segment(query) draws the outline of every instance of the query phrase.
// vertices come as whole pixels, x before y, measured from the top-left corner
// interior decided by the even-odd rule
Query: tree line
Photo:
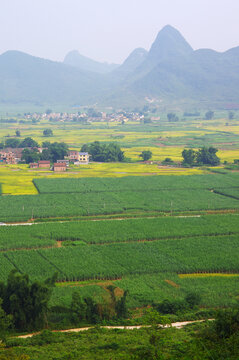
[[[28,275],[20,273],[15,269],[10,272],[6,283],[0,281],[0,336],[10,328],[27,331],[41,329],[48,325],[48,316],[50,311],[49,304],[54,286],[57,279],[57,273],[53,274],[52,278],[48,278],[44,281],[31,281]],[[63,310],[70,313],[70,321],[79,325],[82,321],[85,323],[95,324],[103,320],[118,319],[122,319],[128,317],[127,300],[127,291],[124,292],[120,298],[116,297],[115,292],[116,287],[110,284],[107,288],[110,300],[100,303],[96,302],[94,298],[88,296],[83,298],[79,292],[73,292],[70,308]]]
[[[215,166],[220,164],[220,160],[216,154],[219,150],[213,147],[204,147],[197,150],[191,149],[184,149],[182,153],[183,160],[182,165],[187,166],[199,166],[206,165]]]

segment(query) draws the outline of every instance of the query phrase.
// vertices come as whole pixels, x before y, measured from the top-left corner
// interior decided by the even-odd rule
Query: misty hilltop
[[[118,67],[119,65],[115,64],[111,64],[99,62],[91,59],[87,57],[80,54],[77,50],[72,50],[74,51],[70,51],[66,56],[65,55],[64,62],[66,65],[70,65],[78,68],[82,70],[95,72],[97,73],[104,74],[112,71]]]
[[[132,105],[145,102],[149,98],[155,101],[164,101],[189,99],[200,102],[208,101],[219,102],[239,102],[239,46],[222,53],[207,49],[202,49],[194,51],[178,30],[169,25],[160,30],[148,53],[144,48],[136,48],[121,65],[101,63],[80,55],[78,51],[73,51],[67,54],[63,63],[38,58],[16,51],[8,51],[0,56],[0,103],[43,103],[53,104],[62,103],[72,105],[76,104],[81,105],[92,104],[96,102],[111,105]]]

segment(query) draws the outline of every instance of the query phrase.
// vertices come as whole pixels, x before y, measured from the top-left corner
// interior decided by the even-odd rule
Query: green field
[[[56,241],[61,241],[63,245],[76,245],[80,243],[95,244],[101,244],[127,242],[148,241],[163,239],[179,238],[192,237],[190,236],[226,235],[239,234],[239,229],[238,225],[239,217],[238,213],[228,215],[209,215],[181,217],[174,217],[170,216],[162,217],[117,220],[83,221],[58,222],[34,224],[30,226],[4,226],[0,227],[0,250],[9,250],[33,248],[56,247]]]
[[[149,177],[145,176],[139,177],[131,176],[133,177],[111,178],[91,178],[71,179],[67,178],[55,179],[37,179],[33,181],[40,194],[53,193],[84,193],[99,192],[132,191],[170,190],[201,189],[205,189],[210,190],[216,187],[225,188],[239,188],[239,173],[230,173],[228,174],[216,175],[212,174],[200,175],[192,175],[171,177],[167,176],[155,176]]]
[[[23,273],[25,268],[32,278],[43,278],[51,275],[54,270],[59,272],[59,280],[69,281],[95,279],[117,279],[124,275],[135,274],[143,274],[161,272],[191,273],[196,272],[239,272],[239,265],[237,252],[239,248],[239,235],[227,235],[223,236],[209,236],[179,239],[164,239],[151,242],[123,243],[100,245],[82,245],[49,249],[9,251],[3,255],[18,269]]]
[[[34,180],[41,194],[37,195],[0,196],[0,221],[10,222],[28,220],[32,218],[40,218],[86,216],[91,215],[132,213],[137,212],[145,213],[153,211],[161,212],[213,210],[239,209],[239,202],[237,198],[233,198],[216,193],[211,190],[215,187],[222,186],[231,191],[237,191],[238,173],[225,174],[182,176],[177,176],[171,177],[163,176],[159,177],[155,176],[150,177],[144,176],[139,177],[87,179],[89,178],[75,179],[50,179]]]
[[[183,119],[183,114],[179,114],[180,120],[176,125],[167,122],[167,114],[162,114],[160,122],[156,121],[150,124],[129,121],[123,125],[116,123],[95,122],[87,125],[71,122],[60,123],[43,120],[33,125],[29,119],[20,124],[20,116],[15,123],[2,124],[2,141],[9,135],[14,137],[16,128],[21,132],[20,140],[29,135],[41,144],[45,140],[66,142],[70,148],[79,150],[83,144],[97,140],[105,143],[116,142],[121,146],[127,159],[125,163],[93,163],[79,167],[71,165],[66,173],[58,174],[47,171],[33,171],[23,164],[15,165],[0,165],[0,222],[36,222],[29,226],[0,226],[0,280],[6,281],[9,271],[14,268],[23,273],[28,273],[32,280],[43,280],[58,271],[58,283],[54,289],[50,306],[70,307],[72,293],[77,290],[83,296],[92,296],[103,301],[110,298],[106,288],[110,283],[116,286],[119,294],[129,289],[128,302],[130,308],[140,307],[167,299],[182,299],[189,292],[199,292],[202,296],[201,307],[221,307],[234,305],[239,297],[238,276],[222,276],[239,273],[238,251],[239,247],[239,172],[227,170],[222,166],[215,168],[185,168],[178,166],[183,148],[195,148],[206,146],[216,146],[222,165],[225,160],[230,164],[239,157],[239,146],[238,115],[229,123],[226,112],[215,114],[215,120],[205,121],[203,116]],[[154,164],[141,163],[139,155],[144,150],[151,150]],[[173,167],[163,167],[159,163],[167,157],[171,158],[177,165]],[[50,128],[54,135],[49,139],[44,138],[42,132],[44,128]],[[187,273],[190,277],[179,277]],[[195,276],[205,273],[205,277]]]

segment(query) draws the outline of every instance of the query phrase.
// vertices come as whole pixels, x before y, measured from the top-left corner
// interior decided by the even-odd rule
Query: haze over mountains
[[[56,62],[35,57],[16,51],[8,51],[0,56],[0,103],[20,103],[55,104],[84,105],[96,103],[111,105],[127,106],[145,102],[149,98],[161,102],[165,101],[189,99],[200,102],[206,101],[239,103],[239,46],[222,53],[207,49],[203,49],[194,51],[179,32],[169,25],[161,30],[153,43],[149,52],[140,48],[133,51],[122,65],[100,63],[81,55],[76,50],[67,54],[63,63]]]

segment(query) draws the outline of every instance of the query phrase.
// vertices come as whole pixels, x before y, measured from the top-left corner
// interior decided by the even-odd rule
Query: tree
[[[21,135],[20,130],[16,130],[15,132],[17,137],[20,137]]]
[[[0,283],[0,296],[3,300],[2,307],[6,314],[12,315],[15,328],[23,330],[30,329],[40,328],[45,324],[48,305],[50,299],[52,287],[56,279],[57,274],[54,274],[51,279],[46,279],[44,283],[39,281],[31,282],[27,274],[21,274],[15,269],[10,272],[7,280],[7,284],[3,283]]]
[[[127,302],[127,299],[128,291],[124,291],[124,293],[122,297],[118,300],[116,301],[115,308],[117,318],[127,318],[128,314],[128,310],[126,300]]]
[[[82,152],[88,152],[91,156],[93,161],[100,162],[120,162],[124,160],[124,154],[122,150],[120,148],[118,144],[114,143],[105,144],[98,142],[100,141],[95,141],[95,142],[88,144],[84,144],[81,149]]]
[[[196,154],[196,152],[192,149],[184,149],[182,153],[183,160],[183,164],[186,165],[187,165],[191,166],[195,164]]]
[[[220,160],[217,156],[216,154],[218,151],[219,150],[213,147],[208,147],[210,148],[202,147],[204,148],[200,148],[197,153],[196,158],[197,165],[208,165],[215,166],[220,164]]]
[[[39,147],[38,143],[30,137],[26,137],[19,145],[18,147],[22,148],[31,147]]]
[[[179,121],[179,119],[176,115],[175,113],[168,113],[167,116],[169,122],[175,122]]]
[[[152,152],[149,150],[146,150],[142,151],[142,153],[138,156],[141,157],[143,158],[143,161],[145,161],[149,160],[152,156]]]
[[[12,317],[11,315],[7,315],[4,310],[3,311],[2,304],[3,301],[0,297],[0,340],[1,338],[7,329],[9,329],[12,325]]]
[[[73,292],[72,296],[71,307],[70,306],[71,311],[71,315],[73,322],[77,323],[80,321],[85,320],[86,316],[86,311],[87,307],[85,302],[78,292]]]
[[[162,165],[173,165],[174,163],[174,161],[170,158],[166,158],[162,161]]]
[[[235,119],[234,118],[234,112],[230,111],[229,111],[228,115],[228,119],[231,120]]]
[[[224,338],[230,337],[230,336],[239,331],[239,308],[234,308],[236,309],[228,309],[219,311],[216,317],[215,323],[214,325],[217,336]]]
[[[214,115],[214,112],[212,111],[207,111],[205,114],[205,118],[206,120],[210,120],[213,119]]]
[[[194,165],[200,166],[203,165],[209,165],[214,166],[219,165],[220,161],[216,154],[218,150],[216,148],[212,147],[206,148],[208,147],[203,147],[196,151],[192,149],[184,149],[182,153],[183,161],[183,165],[193,166]]]
[[[52,110],[48,108],[48,110],[47,108],[45,112],[48,116],[49,115],[52,113]]]
[[[41,160],[50,160],[51,162],[55,162],[58,160],[64,159],[68,152],[68,148],[67,144],[63,143],[54,142],[54,143],[47,142],[43,142],[42,146],[44,147],[44,148],[40,156],[41,158]]]
[[[185,300],[188,304],[191,309],[192,309],[200,304],[201,300],[201,295],[198,293],[191,292],[186,295]]]
[[[43,134],[46,138],[47,137],[53,136],[53,131],[52,130],[48,128],[49,129],[45,129],[43,130]]]
[[[22,151],[22,155],[21,160],[25,161],[28,164],[34,162],[36,162],[40,160],[40,155],[38,151],[38,150],[27,149],[27,148]]]
[[[19,146],[20,144],[20,140],[15,138],[13,139],[6,139],[5,143],[5,147],[14,148],[21,147]]]

